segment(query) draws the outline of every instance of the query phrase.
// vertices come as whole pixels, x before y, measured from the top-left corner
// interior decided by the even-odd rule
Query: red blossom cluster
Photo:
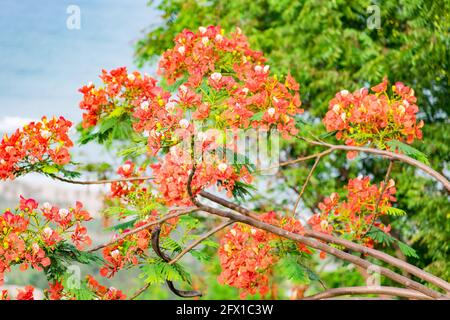
[[[222,271],[218,279],[220,283],[229,285],[237,288],[241,290],[241,298],[245,298],[248,294],[252,295],[259,293],[263,296],[267,294],[269,290],[269,283],[272,272],[272,268],[279,258],[273,248],[273,242],[278,241],[283,241],[280,237],[268,232],[243,224],[237,224],[223,236],[220,242],[219,257]],[[281,218],[274,212],[270,212],[259,216],[260,220],[267,223],[278,226],[288,231],[300,234],[303,234],[303,228],[300,222],[290,217],[285,217]],[[308,253],[312,253],[304,246],[298,243],[298,250]]]
[[[69,139],[68,132],[73,123],[61,117],[49,119],[44,117],[38,122],[32,122],[17,130],[11,136],[5,135],[0,144],[0,180],[14,179],[17,175],[31,171],[34,165],[38,169],[37,165],[43,163],[47,165],[55,164],[58,165],[64,165],[70,162],[70,155],[68,149],[73,146],[73,142]]]
[[[328,132],[337,131],[336,137],[340,140],[345,140],[345,145],[360,146],[372,143],[381,149],[390,149],[386,142],[393,140],[405,141],[410,144],[416,139],[422,139],[422,133],[421,129],[424,124],[422,120],[417,122],[416,115],[419,110],[416,104],[416,98],[414,94],[414,90],[399,82],[392,86],[392,95],[388,96],[388,82],[386,77],[383,82],[371,88],[374,93],[370,93],[365,87],[352,93],[342,89],[329,103],[329,109],[323,121]],[[348,154],[349,158],[353,157],[358,153],[352,152]]]
[[[111,184],[110,191],[110,197],[113,198],[126,199],[129,194],[138,190],[138,189],[145,192],[146,188],[142,186],[144,180],[135,180],[131,181],[116,181]],[[130,178],[137,177],[141,176],[145,169],[144,167],[141,167],[136,170],[136,165],[131,160],[127,160],[123,165],[118,168],[117,173],[121,178]]]
[[[122,293],[122,291],[117,289],[113,287],[108,288],[102,285],[100,285],[98,281],[93,277],[89,275],[88,274],[87,279],[89,289],[93,291],[97,298],[97,299],[102,300],[125,300],[126,296]]]
[[[27,286],[23,289],[18,289],[18,294],[17,292],[16,300],[34,300],[34,288],[31,286]],[[1,291],[0,292],[0,301],[3,300],[11,300],[11,296],[8,290],[3,290]]]
[[[249,43],[239,28],[234,32],[226,36],[223,29],[217,26],[210,26],[206,28],[202,27],[196,32],[185,30],[175,38],[175,47],[166,51],[163,55],[159,64],[159,71],[170,83],[185,76],[186,82],[179,87],[177,101],[183,108],[193,110],[193,118],[199,120],[210,119],[217,123],[219,127],[224,127],[245,129],[252,126],[265,130],[276,128],[286,137],[297,132],[295,125],[294,116],[302,112],[298,83],[288,74],[285,83],[281,83],[276,76],[270,76],[269,66],[264,64],[266,60],[260,52],[250,49]]]
[[[158,185],[161,194],[166,205],[171,206],[188,206],[192,205],[187,189],[188,181],[190,173],[193,167],[191,158],[183,149],[177,148],[173,148],[165,157],[163,161],[159,163],[151,165],[153,171],[154,183]],[[242,181],[248,183],[253,179],[245,166],[233,166],[222,159],[216,154],[208,154],[208,159],[198,163],[191,184],[194,195],[198,193],[203,189],[213,186],[218,186],[219,190],[225,189],[230,197],[237,181]]]
[[[82,87],[78,90],[83,94],[83,99],[80,103],[80,108],[86,111],[83,115],[83,120],[82,124],[85,129],[96,125],[101,119],[109,117],[119,117],[126,114],[132,115],[134,120],[133,127],[137,132],[145,132],[148,136],[148,143],[149,149],[153,154],[157,153],[162,145],[170,142],[173,138],[173,132],[181,128],[182,110],[176,106],[175,102],[170,100],[171,94],[156,85],[156,80],[148,75],[142,75],[138,72],[129,73],[125,67],[121,67],[110,71],[103,70],[101,77],[104,86],[98,87],[91,83]]]
[[[141,258],[145,258],[146,252],[150,245],[153,226],[132,234],[108,246],[103,249],[103,255],[105,262],[104,266],[100,270],[100,274],[104,277],[112,277],[120,270],[131,265],[137,265]],[[157,220],[161,218],[161,214],[156,211],[152,211],[150,215],[146,219],[142,219],[135,223],[132,229],[124,229],[121,234],[125,235],[134,229],[138,228],[146,224]],[[168,220],[162,227],[162,231],[161,236],[168,236],[175,227],[178,221],[177,217]]]
[[[369,177],[350,179],[347,188],[347,197],[346,201],[342,201],[336,192],[319,204],[320,213],[312,216],[308,222],[314,230],[328,234],[335,233],[339,235],[345,235],[348,239],[361,241],[367,246],[372,247],[374,242],[367,234],[372,226],[377,227],[387,233],[390,231],[390,226],[386,226],[377,220],[380,216],[385,215],[396,199],[393,195],[396,193],[395,182],[391,179],[385,187],[383,182],[378,185],[371,185]],[[384,188],[383,195],[381,193]]]
[[[4,280],[4,273],[9,272],[12,265],[19,265],[22,271],[26,270],[30,265],[33,269],[40,270],[49,266],[51,262],[46,253],[53,251],[58,243],[65,241],[72,241],[80,251],[87,245],[91,245],[91,240],[86,229],[81,223],[92,219],[87,211],[84,210],[81,203],[77,202],[75,207],[67,209],[57,207],[46,203],[41,206],[34,200],[21,197],[19,206],[14,211],[6,210],[0,217],[0,285]]]

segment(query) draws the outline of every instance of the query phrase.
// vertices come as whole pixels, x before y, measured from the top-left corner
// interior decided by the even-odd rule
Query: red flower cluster
[[[378,148],[385,149],[389,149],[385,142],[393,139],[401,141],[405,141],[410,144],[416,139],[422,139],[422,134],[421,129],[424,125],[423,121],[416,122],[416,114],[419,110],[416,104],[416,98],[414,94],[414,90],[399,82],[392,86],[392,96],[389,96],[387,92],[388,81],[385,78],[383,82],[371,88],[374,93],[369,94],[368,90],[363,88],[350,94],[346,89],[340,92],[329,102],[329,109],[323,121],[326,127],[327,131],[337,131],[336,138],[345,140],[346,145],[360,146],[370,143],[374,143]],[[355,157],[356,153],[351,151],[349,158]]]
[[[145,252],[150,246],[152,227],[150,227],[130,235],[103,249],[103,256],[106,264],[100,269],[100,274],[104,277],[112,277],[120,270],[129,265],[136,265],[139,263],[139,259],[145,257]],[[152,211],[152,213],[146,218],[135,223],[133,229],[136,229],[150,222],[155,221],[161,218],[161,215],[156,211]],[[168,236],[178,222],[178,218],[173,218],[166,221],[162,228],[161,236]],[[127,229],[122,231],[122,236],[133,230]]]
[[[173,148],[165,157],[162,162],[150,166],[153,170],[154,182],[159,186],[159,190],[167,206],[188,206],[192,205],[187,189],[188,180],[192,166],[192,162],[189,155],[180,148]],[[197,164],[196,170],[191,183],[192,189],[195,195],[203,189],[217,185],[220,189],[226,189],[230,197],[237,181],[251,182],[252,178],[245,166],[239,168],[229,164],[224,161],[216,155],[210,153],[207,159]]]
[[[390,226],[385,226],[377,220],[380,216],[386,214],[388,209],[392,206],[392,202],[396,201],[394,194],[396,193],[395,182],[391,179],[385,188],[382,181],[379,186],[370,184],[370,177],[350,179],[347,188],[347,197],[346,201],[340,201],[338,193],[334,193],[318,205],[321,213],[313,215],[308,222],[314,230],[330,234],[333,232],[342,235],[344,234],[352,240],[361,240],[369,247],[373,246],[373,239],[365,235],[372,225],[381,229],[387,233],[390,231]],[[383,195],[380,194],[384,188]]]
[[[11,136],[5,135],[0,144],[0,180],[12,179],[21,173],[30,171],[32,166],[42,162],[48,165],[53,163],[57,165],[63,165],[70,162],[70,155],[68,149],[74,145],[67,134],[72,124],[72,123],[62,117],[49,119],[44,117],[38,122],[32,122],[28,124],[21,129],[17,129]]]
[[[46,252],[52,251],[57,243],[71,239],[80,251],[86,245],[91,245],[91,240],[86,233],[86,228],[82,226],[82,222],[91,220],[89,213],[82,208],[82,204],[79,201],[74,208],[66,209],[60,209],[47,203],[40,208],[38,203],[34,200],[21,197],[20,204],[18,208],[13,212],[9,210],[5,211],[0,217],[0,284],[3,284],[3,277],[4,273],[10,271],[11,265],[20,265],[20,270],[26,270],[29,265],[36,270],[40,270],[50,265],[50,260],[47,256]],[[29,222],[33,219],[33,223]]]
[[[135,180],[131,181],[119,181],[111,183],[110,192],[111,190],[110,197],[113,198],[125,199],[130,193],[135,192],[140,188],[142,190],[141,184],[145,181],[141,180]],[[117,173],[121,178],[126,178],[139,177],[146,169],[143,167],[138,168],[138,170],[135,169],[135,165],[132,161],[128,160],[123,165],[118,168]]]
[[[278,261],[278,257],[271,244],[275,241],[282,241],[281,238],[271,233],[242,224],[236,224],[231,230],[227,232],[220,242],[219,255],[222,271],[218,279],[220,283],[225,284],[241,289],[241,298],[245,298],[248,293],[252,295],[259,293],[263,296],[269,292],[269,283],[273,265]],[[275,212],[270,212],[260,216],[261,221],[274,225],[279,226],[288,231],[301,234],[303,233],[303,228],[298,220],[291,218],[280,218]],[[310,253],[308,249],[302,245],[299,245],[299,250]]]
[[[298,84],[289,74],[284,84],[278,81],[276,77],[270,75],[269,66],[263,64],[266,60],[260,52],[251,50],[246,38],[239,29],[227,37],[222,29],[216,26],[211,26],[207,28],[202,27],[195,33],[185,30],[175,38],[175,47],[166,51],[162,56],[159,66],[159,71],[170,83],[185,75],[187,79],[185,84],[180,86],[177,101],[182,108],[194,110],[193,118],[201,120],[209,118],[216,123],[218,127],[245,128],[252,126],[267,130],[271,128],[276,128],[286,136],[297,133],[293,116],[302,112]]]
[[[83,94],[83,99],[80,103],[80,108],[87,111],[83,114],[83,120],[82,124],[85,129],[97,125],[101,118],[112,117],[119,117],[125,114],[129,114],[133,115],[134,121],[133,127],[138,132],[145,132],[149,137],[149,148],[155,155],[163,144],[170,144],[173,138],[172,135],[175,130],[180,128],[180,121],[183,113],[170,98],[171,94],[156,85],[156,80],[148,75],[142,75],[138,72],[128,73],[126,67],[121,67],[108,72],[104,69],[100,77],[103,82],[103,86],[98,88],[93,84],[84,85],[79,91]]]
[[[17,292],[16,300],[34,300],[34,288],[31,286],[27,286],[23,289],[18,289],[18,294]],[[0,293],[0,301],[5,300],[11,300],[10,293],[6,290],[2,290]]]
[[[89,275],[90,276],[87,276],[88,287],[94,292],[98,300],[125,300],[126,296],[122,293],[122,291],[117,289],[113,287],[108,288],[99,284],[99,283],[96,279]]]

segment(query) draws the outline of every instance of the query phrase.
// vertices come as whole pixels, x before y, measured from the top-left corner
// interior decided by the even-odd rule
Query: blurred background
[[[450,138],[448,115],[450,108],[450,0],[375,1],[357,0],[344,1],[314,0],[164,0],[158,1],[132,0],[64,1],[0,0],[0,133],[9,132],[25,122],[46,115],[63,115],[76,122],[81,119],[78,88],[90,81],[96,81],[100,70],[124,66],[154,74],[156,61],[161,53],[172,45],[172,37],[185,28],[192,29],[213,24],[223,26],[228,32],[238,25],[248,37],[253,47],[265,52],[272,70],[282,75],[290,71],[301,85],[301,97],[306,110],[305,117],[318,132],[324,131],[319,119],[326,113],[329,100],[341,89],[354,90],[380,83],[385,75],[393,82],[401,81],[415,89],[420,110],[419,118],[425,121],[423,142],[416,142],[413,146],[428,155],[432,167],[448,177]],[[406,257],[396,247],[385,250],[450,281],[450,207],[448,196],[441,187],[411,167],[394,166],[392,175],[398,186],[398,206],[409,214],[405,217],[393,217],[389,222],[393,227],[392,234],[415,249],[420,258]],[[370,156],[351,163],[341,156],[322,161],[305,194],[302,207],[306,214],[313,212],[322,199],[360,174],[370,174],[375,181],[382,181],[387,163]],[[81,199],[92,213],[100,212],[102,205],[101,188],[62,186],[40,177],[31,176],[0,184],[0,200],[1,208],[15,205],[20,194],[65,205]],[[301,186],[309,166],[284,168],[266,194],[264,203],[256,195],[248,201],[256,210],[285,210],[292,207],[297,186]],[[330,287],[341,285],[351,286],[363,283],[365,275],[351,266],[331,260],[318,261],[321,279]],[[101,158],[116,162],[114,155],[92,145],[75,150],[77,159],[88,162]],[[217,285],[214,276],[203,281],[209,284],[207,298],[237,298],[236,291]],[[283,144],[285,161],[315,151],[304,144],[290,141]],[[81,28],[71,30],[66,27],[68,5],[77,5],[81,11]],[[44,279],[14,272],[6,282],[10,285],[20,285],[30,280],[36,285],[45,287]],[[125,290],[135,289],[138,281],[124,271],[112,283]],[[174,298],[156,286],[147,292],[145,298]],[[291,286],[281,297],[290,297],[307,289],[307,285]],[[98,223],[97,240],[105,238]],[[211,263],[210,271],[218,272],[216,261]]]

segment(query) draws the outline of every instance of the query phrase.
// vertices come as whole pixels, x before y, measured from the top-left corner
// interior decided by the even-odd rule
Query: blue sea
[[[143,36],[148,28],[160,23],[160,19],[156,10],[147,6],[147,0],[38,0],[0,0],[0,131],[6,131],[23,119],[37,119],[44,115],[62,115],[78,122],[81,118],[81,111],[78,106],[81,96],[76,90],[86,83],[98,81],[98,75],[102,68],[108,69],[126,65],[130,70],[137,69],[133,62],[133,44]],[[73,5],[80,13],[80,29],[68,29],[67,20],[73,18],[74,11],[67,12]],[[153,71],[149,66],[145,68],[150,75]]]

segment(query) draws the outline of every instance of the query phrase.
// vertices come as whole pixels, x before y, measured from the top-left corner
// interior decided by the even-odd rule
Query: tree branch
[[[101,180],[87,181],[73,180],[58,176],[54,175],[51,175],[51,177],[57,180],[68,183],[72,184],[85,185],[93,185],[108,184],[117,182],[136,181],[144,181],[153,179],[154,178],[149,176],[139,177],[133,177],[125,178],[111,179]]]
[[[428,296],[412,290],[401,288],[381,286],[376,287],[349,287],[333,288],[317,294],[303,298],[303,300],[317,300],[326,299],[339,296],[350,295],[356,295],[377,294],[393,296],[402,297],[411,299],[430,300],[432,299]]]
[[[210,231],[203,235],[188,246],[179,254],[169,262],[169,264],[173,264],[177,262],[180,259],[187,253],[198,245],[206,239],[223,229],[230,225],[234,223],[234,221],[230,221],[228,220]]]
[[[301,190],[300,191],[294,206],[293,212],[293,216],[295,216],[296,211],[302,196],[311,178],[313,173],[317,166],[321,158],[321,156],[317,156],[317,157],[311,169],[310,170],[304,183]]]
[[[177,210],[179,211],[174,213],[166,216],[160,219],[153,221],[147,223],[143,225],[128,232],[124,233],[108,242],[105,243],[97,246],[87,251],[90,252],[94,252],[104,248],[117,242],[124,239],[129,236],[139,232],[143,230],[147,229],[152,226],[157,225],[170,219],[183,215],[196,211],[198,211],[198,207],[189,207],[187,208],[181,208]]]
[[[383,252],[363,246],[359,244],[323,233],[306,229],[304,235],[310,237],[321,240],[326,242],[343,246],[348,249],[365,255],[369,255],[377,259],[404,270],[443,289],[447,292],[450,292],[450,285],[449,283],[406,262],[391,256]],[[230,202],[226,200],[203,191],[199,195],[223,206],[241,213],[245,213],[246,215],[257,219],[257,214],[247,209]]]

